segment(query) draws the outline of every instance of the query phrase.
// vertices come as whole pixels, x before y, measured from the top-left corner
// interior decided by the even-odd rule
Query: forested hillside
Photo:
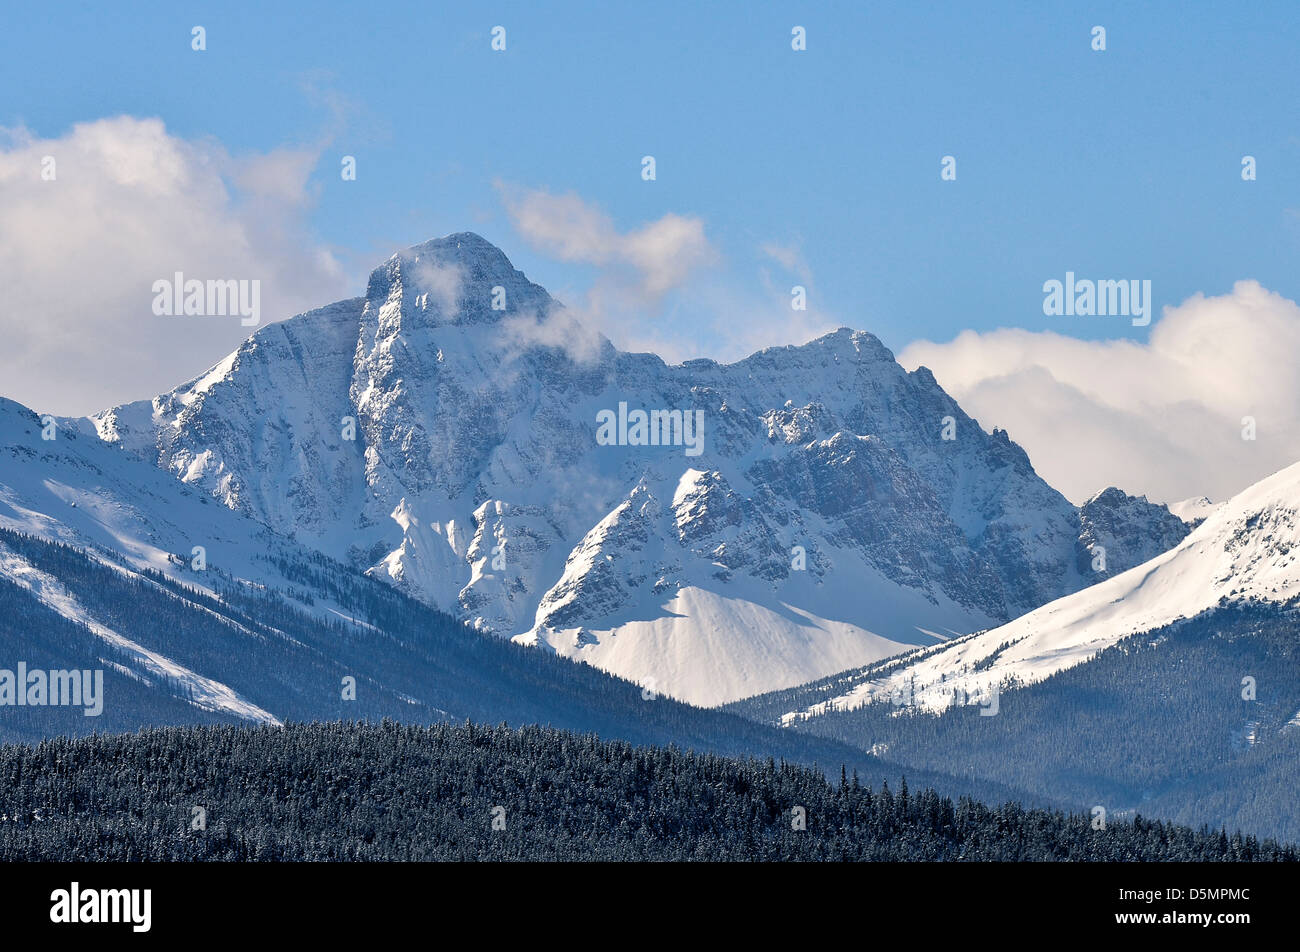
[[[1291,841],[1300,839],[1295,793],[1300,787],[1300,622],[1294,606],[1233,605],[1122,641],[1090,661],[1027,688],[1003,687],[996,716],[982,716],[977,706],[955,706],[938,716],[884,702],[790,721],[791,728],[873,750],[892,763],[941,771],[969,778],[989,778],[1084,808],[1102,804],[1112,816],[1136,810],[1196,826],[1238,828]],[[793,702],[806,703],[811,689],[775,693],[730,706],[731,710],[774,724]]]
[[[832,784],[817,770],[764,760],[736,760],[659,748],[643,748],[545,728],[367,725],[336,722],[270,727],[172,728],[0,748],[0,860],[910,860],[1290,860],[1297,851],[1249,837],[1202,832],[1137,818],[1095,830],[1085,815],[988,806],[910,789],[903,778],[849,775]]]
[[[480,634],[374,580],[350,574],[331,574],[332,562],[284,566],[285,570],[326,589],[358,620],[321,621],[286,596],[226,581],[218,599],[154,573],[128,575],[78,550],[0,529],[0,543],[38,570],[49,574],[99,622],[176,665],[203,672],[282,720],[376,720],[386,716],[408,722],[457,721],[536,723],[605,734],[637,743],[672,743],[724,753],[768,753],[793,760],[858,763],[862,756],[843,745],[787,735],[733,715],[692,708],[581,664]],[[66,668],[107,667],[104,714],[85,718],[79,709],[0,707],[0,741],[33,741],[61,733],[117,732],[147,726],[236,720],[195,706],[183,686],[136,670],[130,678],[111,666],[126,661],[125,653],[84,626],[59,616],[22,587],[0,580],[0,668],[25,660],[31,667]],[[341,686],[344,676],[356,677],[356,700],[343,700]],[[210,566],[204,581],[220,577]]]

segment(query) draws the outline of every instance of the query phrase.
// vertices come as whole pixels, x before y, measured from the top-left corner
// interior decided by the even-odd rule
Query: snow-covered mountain
[[[91,551],[126,573],[154,571],[214,596],[215,586],[234,580],[265,587],[289,587],[293,584],[275,566],[276,561],[306,562],[313,553],[287,538],[277,536],[264,525],[220,506],[202,493],[117,450],[7,399],[0,398],[0,528]],[[0,573],[14,579],[15,562],[8,560]],[[207,565],[216,571],[205,575]]]
[[[1217,508],[1217,505],[1204,495],[1199,497],[1193,497],[1168,505],[1169,511],[1189,525],[1195,527]]]
[[[0,399],[0,669],[101,671],[103,709],[90,718],[75,706],[0,706],[0,742],[34,742],[51,736],[130,731],[149,725],[278,722],[339,719],[545,724],[640,744],[668,745],[735,756],[773,756],[804,763],[865,763],[865,756],[844,745],[795,737],[726,713],[688,707],[592,668],[483,635],[393,589],[307,549],[116,446],[50,422],[11,400]],[[195,564],[194,546],[204,547],[206,565]],[[344,678],[353,680],[354,696],[343,698]]]
[[[328,586],[316,588],[286,574],[283,565],[308,566],[315,554],[240,513],[236,513],[142,461],[0,397],[0,528],[83,551],[91,563],[110,568],[120,577],[173,599],[163,579],[217,601],[226,586],[243,586],[253,591],[292,590],[312,596],[297,603],[305,615],[326,622],[353,622],[352,615],[330,595]],[[178,684],[196,709],[239,719],[272,722],[278,719],[197,665],[189,665],[137,640],[132,631],[92,609],[58,574],[44,569],[16,547],[0,539],[0,579],[30,593],[42,607],[93,632],[129,676],[141,682]],[[215,611],[180,597],[187,609],[212,615]],[[229,626],[251,639],[255,634],[233,623]]]
[[[1128,495],[1118,488],[1111,487],[1095,495],[1080,507],[1081,534],[1080,539],[1080,570],[1086,574],[1090,571],[1094,583],[1147,560],[1174,547],[1189,533],[1187,522],[1165,507],[1150,503],[1145,496],[1136,497]]]
[[[1093,547],[1107,546],[1105,575],[1147,560],[1156,546],[1177,542],[1179,520],[1146,501],[1102,494],[1081,512],[1038,477],[1024,452],[1000,429],[987,434],[942,390],[925,367],[908,374],[875,336],[846,328],[799,347],[770,348],[729,366],[702,359],[671,367],[653,355],[624,353],[581,327],[487,241],[468,233],[431,241],[394,256],[372,274],[365,294],[264,328],[203,376],[153,400],[125,405],[70,424],[148,458],[204,495],[492,633],[578,658],[685,700],[713,704],[789,685],[1000,623],[1095,581]]]
[[[850,710],[877,699],[900,699],[926,710],[943,710],[956,700],[983,702],[996,684],[1035,684],[1060,671],[1090,660],[1099,652],[1129,636],[1157,629],[1179,620],[1193,618],[1228,604],[1282,605],[1300,597],[1300,467],[1299,463],[1268,477],[1217,507],[1181,543],[1148,561],[1079,592],[1051,602],[1004,625],[857,672],[848,672],[825,683],[791,692],[794,701],[784,718],[785,723],[829,710]]]

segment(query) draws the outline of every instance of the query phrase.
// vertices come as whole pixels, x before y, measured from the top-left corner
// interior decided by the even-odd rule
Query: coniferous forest
[[[133,734],[64,738],[0,748],[0,860],[107,860],[324,861],[451,860],[1295,861],[1297,850],[1247,836],[1193,829],[1138,817],[1097,828],[1088,816],[947,798],[929,790],[910,790],[905,778],[862,777],[845,770],[831,783],[818,768],[633,745],[541,727],[421,725],[332,722],[270,727],[197,726],[152,729]]]
[[[940,716],[881,702],[792,721],[791,728],[876,752],[903,770],[928,769],[967,779],[996,778],[1028,796],[1050,793],[1070,803],[1104,805],[1111,816],[1140,812],[1196,827],[1243,829],[1291,843],[1300,839],[1295,793],[1300,781],[1300,620],[1295,605],[1284,612],[1268,606],[1230,606],[1126,639],[1085,663],[1032,686],[1004,686],[997,717],[985,717],[973,706],[957,705]],[[798,709],[840,677],[743,701],[727,708],[755,720],[777,723],[784,712]],[[1243,694],[1243,676],[1259,689]]]

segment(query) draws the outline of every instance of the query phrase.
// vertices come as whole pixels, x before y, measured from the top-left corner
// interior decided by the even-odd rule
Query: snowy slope
[[[128,579],[143,583],[143,573],[151,570],[220,601],[220,588],[240,583],[254,590],[293,590],[309,599],[295,601],[302,613],[335,622],[352,620],[350,613],[334,601],[328,589],[285,576],[278,564],[309,565],[315,554],[244,515],[233,512],[118,447],[58,425],[51,431],[33,411],[0,397],[0,528],[71,546]],[[97,616],[58,579],[0,541],[0,579],[19,586],[62,617],[84,626],[127,662],[127,674],[182,694],[195,708],[258,722],[278,722],[276,717],[223,682],[174,659]],[[218,616],[227,626],[249,638],[262,637],[213,609],[189,602],[186,610]],[[196,569],[195,548],[201,546],[206,565]],[[159,589],[159,598],[183,599]]]
[[[152,570],[212,595],[226,577],[276,589],[294,586],[274,565],[276,559],[306,562],[311,552],[245,515],[230,510],[116,447],[65,426],[56,426],[53,440],[44,439],[42,421],[32,410],[0,397],[0,527],[97,552],[97,556],[127,571]],[[218,573],[210,576],[194,569],[195,547],[201,547],[206,565]],[[339,608],[322,592],[318,611],[323,615]]]
[[[1091,587],[1048,604],[1005,625],[957,640],[934,651],[901,657],[885,671],[864,672],[846,691],[787,713],[786,720],[829,709],[850,709],[875,698],[910,698],[923,708],[938,710],[952,703],[953,691],[974,701],[987,697],[991,686],[1012,681],[1033,683],[1093,657],[1098,651],[1128,636],[1200,614],[1225,602],[1252,601],[1281,604],[1300,596],[1300,462],[1260,482],[1218,507],[1181,544],[1149,561]]]
[[[171,680],[184,692],[193,706],[201,710],[227,714],[257,723],[280,724],[279,719],[246,699],[227,685],[198,673],[155,650],[148,648],[102,624],[53,576],[37,568],[17,553],[0,542],[0,577],[16,583],[63,617],[83,625],[129,663],[128,671],[145,680]]]
[[[1195,526],[1213,512],[1218,506],[1205,496],[1193,497],[1168,505],[1169,511],[1189,525]]]
[[[712,704],[830,672],[1007,620],[1094,580],[1081,512],[1038,477],[1024,452],[1001,431],[987,433],[942,390],[925,367],[908,374],[875,336],[846,328],[799,347],[771,348],[729,366],[702,359],[671,367],[652,354],[627,354],[573,323],[562,307],[481,237],[465,233],[425,243],[393,257],[372,274],[365,294],[259,330],[241,348],[196,380],[156,399],[113,409],[70,425],[147,458],[205,495],[489,632],[577,657],[680,698]],[[697,456],[681,445],[603,445],[597,441],[597,415],[621,407],[703,414],[703,443]],[[1164,536],[1145,529],[1169,513],[1142,500],[1106,523],[1114,537],[1139,541],[1109,553],[1107,572],[1126,568],[1154,554],[1137,543]]]
[[[318,563],[318,554],[223,506],[117,446],[60,424],[51,430],[34,411],[0,397],[0,528],[72,547],[135,584],[146,584],[161,601],[182,602],[185,612],[210,616],[243,639],[266,637],[238,623],[236,611],[223,611],[221,590],[233,584],[256,593],[267,589],[291,594],[297,611],[331,623],[345,622],[364,628],[333,596],[333,578],[348,571]],[[142,644],[130,630],[94,614],[63,582],[0,541],[0,580],[17,585],[57,614],[85,627],[125,660],[126,674],[184,698],[197,709],[258,722],[278,722],[278,718],[205,671],[200,663],[182,664],[157,645]],[[212,598],[215,607],[200,605],[147,580],[149,570]],[[314,568],[320,581],[286,576],[283,566]],[[203,550],[203,567],[195,563],[195,548]]]

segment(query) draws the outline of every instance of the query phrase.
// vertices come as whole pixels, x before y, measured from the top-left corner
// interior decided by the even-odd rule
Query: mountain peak
[[[1096,504],[1114,506],[1123,504],[1129,500],[1138,498],[1131,497],[1116,486],[1110,486],[1096,493],[1084,503],[1085,508]],[[1146,497],[1142,496],[1142,501],[1146,501]]]
[[[378,308],[400,295],[402,312],[413,314],[429,312],[434,324],[481,323],[519,312],[546,313],[554,303],[544,288],[528,280],[495,245],[473,232],[460,232],[422,242],[393,255],[370,274],[366,299]]]
[[[496,246],[475,232],[456,232],[439,238],[433,238],[412,246],[398,255],[430,256],[445,261],[455,260],[469,262],[486,258],[495,258],[509,267],[510,263],[504,253]]]
[[[850,352],[873,361],[895,363],[895,356],[876,335],[864,330],[842,326],[810,342],[830,350],[838,350]]]

